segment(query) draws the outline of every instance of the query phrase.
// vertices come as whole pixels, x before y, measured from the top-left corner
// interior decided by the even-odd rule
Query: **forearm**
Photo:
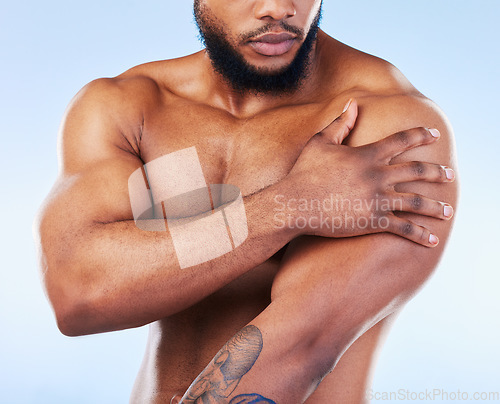
[[[279,304],[271,304],[267,309],[229,340],[192,384],[182,398],[181,403],[192,404],[203,401],[209,403],[240,403],[244,402],[267,403],[302,403],[314,390],[322,379],[317,375],[325,373],[318,369],[320,358],[317,354],[318,350],[314,346],[314,338],[309,338],[310,334],[300,338],[294,320],[290,321],[290,312]]]
[[[287,183],[281,182],[245,198],[244,202],[248,227],[248,236],[244,243],[220,257],[186,268],[180,266],[170,232],[149,232],[138,229],[133,220],[105,223],[95,223],[76,232],[70,229],[48,232],[52,235],[43,242],[43,246],[52,246],[51,251],[45,251],[45,281],[47,290],[57,315],[60,327],[66,334],[75,335],[108,331],[139,326],[165,317],[187,308],[268,259],[296,235],[290,229],[278,228],[273,221],[273,198],[278,193],[286,192]],[[61,246],[57,250],[53,246]]]
[[[258,394],[279,403],[302,403],[314,392],[321,380],[331,372],[347,349],[362,335],[381,320],[402,307],[419,289],[434,270],[446,240],[446,234],[442,234],[442,246],[431,250],[388,234],[383,234],[336,240],[305,237],[292,242],[273,285],[272,304],[250,323],[261,331],[262,338],[262,348],[252,368],[242,376],[236,388],[227,397],[227,402],[241,394]],[[211,389],[203,394],[222,395],[217,389],[210,370],[212,362],[192,386],[185,397],[196,397],[199,392],[200,380]]]
[[[274,298],[272,303],[258,316],[226,343],[210,363],[192,384],[183,397],[180,403],[190,404],[198,401],[224,403],[254,402],[265,403],[303,403],[316,389],[325,376],[331,372],[347,348],[360,334],[359,330],[367,328],[346,320],[344,315],[359,303],[360,296],[351,296],[351,300],[341,299],[341,281],[336,286],[334,276],[320,279],[309,271],[309,280],[301,280],[303,287],[299,287],[299,282],[287,286],[287,291]]]

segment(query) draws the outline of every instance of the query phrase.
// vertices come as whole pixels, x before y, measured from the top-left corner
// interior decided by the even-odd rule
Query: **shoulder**
[[[150,62],[133,67],[120,75],[118,79],[126,80],[131,79],[142,80],[145,85],[148,80],[149,84],[153,84],[162,95],[184,96],[193,86],[193,84],[205,73],[200,69],[203,52],[201,51],[193,54],[173,59]]]
[[[112,115],[126,120],[135,118],[149,108],[153,108],[159,104],[180,93],[191,84],[198,54],[194,54],[182,58],[145,63],[131,68],[116,77],[96,79],[86,85],[78,92],[69,105],[68,113],[75,109],[82,110],[87,113],[97,113],[105,111],[107,115]]]
[[[358,94],[375,93],[379,95],[388,95],[404,93],[411,94],[420,94],[409,81],[394,65],[383,59],[361,51],[345,44],[331,37],[324,32],[320,32],[318,39],[318,50],[321,61],[321,68],[324,73],[324,81],[328,84],[329,94],[335,96],[340,93],[353,92]]]
[[[73,97],[66,110],[59,129],[58,146],[60,161],[65,171],[78,171],[93,161],[105,160],[121,151],[126,151],[129,155],[140,156],[140,150],[139,145],[142,131],[144,112],[148,105],[152,105],[159,96],[158,86],[153,80],[142,75],[131,75],[126,77],[103,78],[97,79],[87,84]]]
[[[417,127],[436,128],[442,133],[440,141],[432,145],[414,149],[406,153],[404,158],[439,162],[443,164],[455,165],[455,149],[452,126],[444,113],[437,104],[417,90],[405,76],[394,65],[383,59],[362,52],[331,38],[326,42],[325,49],[331,67],[335,73],[336,81],[331,84],[334,96],[342,99],[340,104],[344,104],[349,98],[355,99],[359,107],[359,114],[354,128],[344,143],[350,146],[359,146],[377,141],[398,132]]]
[[[116,77],[96,79],[85,85],[71,100],[64,114],[60,131],[60,135],[63,139],[70,139],[76,137],[81,137],[82,132],[91,137],[97,136],[111,140],[118,135],[124,135],[129,138],[138,137],[147,111],[159,105],[166,91],[154,76],[154,70],[148,64],[134,67]]]
[[[117,145],[137,155],[139,152],[138,147],[132,147],[128,145],[137,145],[140,137],[144,113],[145,103],[150,102],[157,91],[154,82],[146,78],[140,77],[118,78],[102,78],[94,80],[83,87],[74,97],[68,105],[62,120],[59,132],[59,149],[63,161],[73,161],[72,156],[91,155],[104,155]]]
[[[181,78],[190,76],[187,67],[197,54],[183,58],[148,63],[136,66],[115,77],[96,79],[86,85],[73,97],[64,114],[59,132],[59,149],[64,161],[68,161],[69,156],[85,154],[104,157],[115,150],[124,150],[136,156],[141,156],[140,146],[144,124],[147,116],[166,105],[175,103],[188,80]]]
[[[439,141],[426,145],[413,148],[395,157],[390,164],[421,161],[450,167],[457,171],[457,161],[454,136],[452,126],[445,114],[438,105],[415,88],[405,76],[391,63],[340,44],[343,76],[348,84],[342,94],[343,102],[348,98],[356,99],[359,107],[359,113],[354,128],[346,139],[345,144],[354,147],[376,142],[393,134],[414,128],[434,128],[439,130],[441,134]],[[448,203],[455,207],[458,199],[459,181],[444,184],[416,181],[396,185],[395,189],[399,192],[424,195],[429,198]],[[413,214],[401,214],[418,224],[434,229],[444,242],[449,233],[452,222],[436,222],[435,219]],[[442,250],[436,249],[432,255]]]
[[[68,113],[76,110],[92,114],[106,111],[109,114],[116,114],[121,112],[125,115],[135,109],[141,109],[138,107],[145,104],[143,103],[153,102],[154,98],[158,97],[159,91],[157,83],[151,78],[144,75],[136,74],[130,74],[109,78],[100,78],[92,81],[84,86],[75,96],[70,103],[68,109]]]
[[[359,106],[359,116],[355,127],[349,139],[349,144],[355,146],[376,141],[402,130],[418,127],[438,128],[445,136],[452,137],[452,128],[447,118],[438,105],[417,90],[398,68],[387,61],[360,51],[334,40],[332,47],[340,56],[337,69],[340,73],[341,81],[346,84],[341,90],[343,98],[355,98]]]
[[[365,93],[355,97],[359,106],[359,115],[354,129],[349,139],[349,145],[356,146],[377,141],[398,132],[417,127],[434,128],[438,129],[442,135],[442,140],[453,142],[453,129],[447,117],[435,102],[420,94],[402,92],[398,94],[391,94]]]

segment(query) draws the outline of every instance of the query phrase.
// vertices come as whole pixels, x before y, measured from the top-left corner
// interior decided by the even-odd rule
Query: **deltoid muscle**
[[[190,147],[161,157],[147,163],[142,167],[133,172],[128,181],[128,187],[132,211],[137,228],[147,231],[166,231],[168,227],[181,268],[186,268],[206,262],[226,254],[243,243],[248,235],[247,221],[241,192],[237,187],[227,184],[213,184],[207,186],[195,147]]]

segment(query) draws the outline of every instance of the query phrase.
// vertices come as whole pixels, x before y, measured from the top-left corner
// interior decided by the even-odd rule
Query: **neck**
[[[237,91],[219,73],[215,72],[206,51],[203,58],[204,70],[209,73],[207,75],[208,81],[207,94],[209,94],[210,104],[214,106],[225,110],[237,117],[249,117],[265,110],[276,108],[283,105],[290,105],[311,102],[318,93],[322,82],[321,55],[322,44],[326,39],[326,35],[320,30],[310,55],[310,64],[307,76],[301,82],[300,86],[294,91],[281,94],[257,94],[251,91]]]

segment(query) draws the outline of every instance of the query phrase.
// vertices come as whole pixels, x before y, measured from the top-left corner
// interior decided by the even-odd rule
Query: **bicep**
[[[134,137],[133,133],[126,133],[127,121],[134,118],[123,114],[125,109],[116,98],[118,97],[116,85],[108,80],[98,80],[85,87],[71,102],[62,121],[59,136],[58,149],[60,168],[59,177],[48,198],[52,211],[57,211],[60,216],[80,224],[96,221],[105,222],[132,219],[127,185],[128,179],[132,172],[143,164],[129,139]]]
[[[132,150],[127,150],[123,140],[123,123],[119,119],[119,106],[111,107],[117,95],[113,93],[116,89],[111,83],[97,82],[83,89],[69,105],[60,128],[58,149],[60,166],[59,176],[38,214],[36,225],[42,251],[47,260],[62,259],[70,255],[74,246],[79,244],[76,239],[90,233],[94,224],[133,219],[128,191],[128,178],[142,163]]]

